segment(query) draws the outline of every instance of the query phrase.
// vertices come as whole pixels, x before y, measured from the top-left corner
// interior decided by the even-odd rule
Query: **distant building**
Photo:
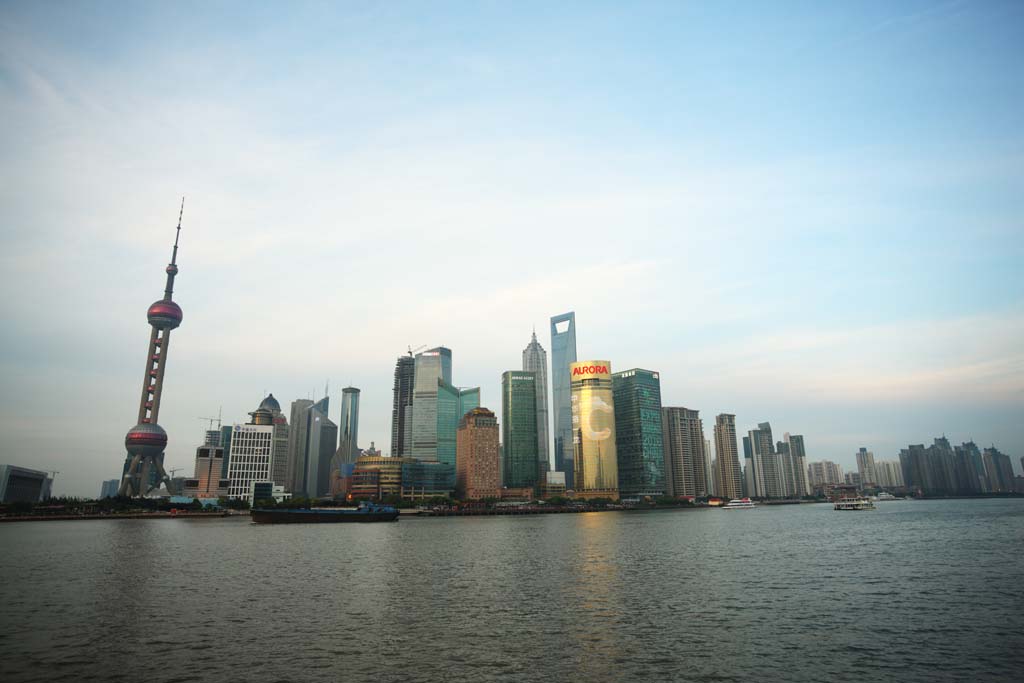
[[[735,415],[729,414],[721,414],[716,417],[715,431],[716,467],[716,476],[717,494],[723,498],[736,499],[742,497],[743,480],[740,468],[737,447],[735,423]]]
[[[499,433],[497,420],[493,412],[485,408],[473,408],[460,421],[457,433],[456,496],[464,500],[474,500],[500,497],[501,493],[499,461]]]
[[[879,478],[875,469],[875,465],[874,454],[862,446],[855,455],[859,474],[862,482],[866,484],[879,484]]]
[[[118,493],[119,481],[120,480],[114,479],[102,482],[100,495],[99,496],[100,500],[111,497],[116,497]]]
[[[411,454],[412,420],[412,411],[415,374],[415,360],[411,353],[406,356],[400,356],[397,360],[394,373],[393,394],[393,400],[390,455],[397,457]]]
[[[411,457],[424,461],[443,462],[454,466],[456,459],[456,432],[461,416],[481,403],[479,388],[458,388],[452,384],[452,351],[444,347],[437,347],[423,352],[415,356],[415,374],[412,413]]]
[[[27,502],[34,503],[43,501],[51,497],[52,479],[47,472],[11,465],[0,465],[0,503]]]
[[[664,407],[662,411],[662,416],[665,472],[666,476],[666,492],[669,496],[678,497],[683,496],[704,497],[712,494],[714,476],[707,464],[706,442],[698,411],[680,407]]]
[[[541,497],[546,498],[556,497],[561,497],[566,494],[565,477],[564,472],[554,471],[548,471],[545,475],[541,490]]]
[[[454,493],[456,486],[456,474],[454,466],[446,463],[423,461],[405,458],[401,466],[401,487],[400,494],[401,498],[411,500],[421,500],[433,498],[450,496]]]
[[[573,362],[569,366],[572,435],[574,452],[572,489],[576,498],[619,498],[618,460],[616,446],[616,418],[610,362],[605,360]]]
[[[901,468],[898,462],[890,461],[883,461],[879,460],[874,462],[874,469],[878,486],[885,488],[901,488],[904,486]]]
[[[290,426],[287,445],[287,482],[286,489],[297,495],[305,490],[306,454],[308,443],[308,412],[315,402],[308,399],[296,399],[291,403],[289,424]]]
[[[847,472],[844,477],[846,485],[855,487],[859,490],[863,485],[860,473],[858,472]]]
[[[216,477],[216,470],[206,469],[204,485],[195,481],[196,488],[216,490],[220,488],[220,479],[228,479],[227,496],[233,499],[247,499],[251,492],[251,484],[255,481],[275,481],[275,476],[282,479],[286,477],[288,462],[289,426],[276,399],[270,394],[262,401],[257,409],[250,413],[250,422],[244,425],[238,424],[233,426],[228,439],[229,449],[225,457],[223,447],[220,447],[221,472],[224,468],[223,461],[227,459],[227,476]],[[199,454],[197,450],[197,475],[192,479],[197,481],[202,470]],[[208,465],[212,467],[217,459],[210,453]]]
[[[251,507],[260,502],[268,501],[272,500],[276,503],[282,502],[291,498],[291,494],[285,491],[283,486],[277,485],[272,481],[255,481],[251,482],[247,499]]]
[[[992,485],[992,491],[999,493],[1013,493],[1016,489],[1011,459],[994,447],[983,449],[983,459],[988,477]]]
[[[660,373],[636,368],[612,374],[612,391],[614,404],[615,438],[619,495],[625,497],[660,497],[665,495],[665,462],[660,385]]]
[[[538,487],[544,470],[538,457],[537,392],[537,373],[530,371],[507,371],[502,374],[502,457],[503,485],[507,487]]]
[[[338,432],[337,425],[328,418],[329,404],[329,397],[325,397],[318,401],[298,400],[292,403],[292,435],[288,443],[288,460],[291,473],[291,491],[296,497],[300,495],[313,498],[329,495],[331,486],[331,463],[336,453]]]
[[[841,466],[831,461],[810,462],[807,467],[809,483],[812,490],[823,491],[826,485],[834,485],[843,484],[845,480]]]
[[[748,431],[748,435],[743,439],[746,487],[751,496],[762,498],[785,498],[787,492],[783,466],[784,458],[777,457],[770,422],[760,423],[757,429]]]
[[[574,464],[574,430],[572,421],[570,367],[577,359],[575,319],[574,311],[551,317],[550,324],[552,359],[551,369],[552,389],[552,409],[554,413],[554,466],[556,471],[565,472],[566,489],[573,489],[575,485],[573,468]]]
[[[808,496],[811,492],[809,483],[807,479],[806,450],[803,435],[790,435],[787,431],[784,435],[784,440],[789,446],[790,463],[788,465],[795,487],[795,491],[791,492],[791,496],[798,497]]]
[[[416,462],[413,458],[401,458],[376,455],[360,455],[354,464],[349,494],[353,501],[368,500],[377,500],[392,496],[399,496],[402,492],[402,469],[404,465]]]
[[[550,460],[550,444],[548,414],[548,385],[547,354],[538,341],[534,330],[531,341],[522,353],[522,370],[535,373],[535,383],[536,395],[535,402],[537,433],[537,449],[538,471],[542,473],[552,469],[552,464]]]

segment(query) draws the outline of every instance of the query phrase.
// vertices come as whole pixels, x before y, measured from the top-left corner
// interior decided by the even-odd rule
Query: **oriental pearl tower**
[[[127,454],[123,477],[117,495],[138,496],[144,495],[164,481],[170,491],[172,484],[163,467],[163,455],[167,442],[167,433],[157,423],[171,331],[179,326],[183,318],[182,310],[172,299],[174,278],[178,272],[176,261],[184,201],[183,197],[170,264],[166,268],[167,279],[163,298],[152,304],[147,311],[148,322],[152,328],[148,350],[137,424],[128,431],[125,437]]]

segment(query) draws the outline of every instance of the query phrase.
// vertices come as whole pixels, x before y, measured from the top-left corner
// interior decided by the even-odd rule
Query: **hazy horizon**
[[[172,336],[159,422],[170,434],[165,466],[189,473],[209,415],[240,424],[270,391],[283,405],[331,390],[331,420],[338,421],[342,386],[361,388],[360,446],[389,451],[393,363],[409,346],[449,346],[456,385],[481,387],[482,404],[500,413],[500,374],[518,368],[533,327],[550,358],[549,317],[575,310],[579,359],[610,359],[614,372],[641,366],[661,373],[663,404],[699,409],[711,444],[715,414],[735,413],[738,436],[768,420],[778,441],[784,432],[805,435],[808,461],[833,460],[849,471],[862,445],[883,460],[898,459],[899,448],[939,437],[999,447],[1020,474],[1024,443],[1024,340],[1024,4],[943,2],[748,5],[430,4],[256,6],[238,3],[40,5],[16,2],[0,5],[0,221],[4,227],[0,428],[0,462],[56,471],[55,495],[97,496],[102,480],[120,477],[125,432],[135,423],[149,331],[144,313],[162,293],[181,197],[186,197],[174,297],[185,314]]]

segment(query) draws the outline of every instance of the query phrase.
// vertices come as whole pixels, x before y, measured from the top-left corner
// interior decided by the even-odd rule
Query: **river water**
[[[0,681],[15,681],[527,681],[1024,680],[1024,500],[884,501],[874,513],[835,512],[827,505],[764,507],[743,511],[695,510],[484,518],[406,519],[392,524],[255,526],[245,519],[84,521],[0,524]]]

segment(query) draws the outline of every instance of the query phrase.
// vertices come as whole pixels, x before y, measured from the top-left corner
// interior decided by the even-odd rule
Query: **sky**
[[[161,296],[182,195],[185,201],[175,298],[185,312],[182,326],[172,333],[160,420],[170,436],[165,464],[189,475],[209,415],[240,424],[269,391],[282,402],[331,394],[331,417],[338,422],[342,386],[361,388],[360,445],[389,449],[394,363],[408,347],[445,345],[452,349],[455,384],[481,387],[483,405],[500,410],[500,374],[519,367],[533,328],[550,354],[549,317],[575,310],[579,359],[610,359],[613,371],[641,367],[661,372],[663,404],[700,409],[709,440],[717,413],[734,413],[740,434],[768,420],[776,433],[805,434],[809,461],[832,459],[850,470],[861,445],[889,461],[905,446],[942,436],[1000,447],[1020,474],[1024,442],[1024,9],[1020,2],[909,2],[832,3],[232,3],[0,3],[0,316],[0,462],[56,471],[55,495],[96,496],[102,480],[120,476],[124,435],[137,416],[149,330],[144,311]]]

